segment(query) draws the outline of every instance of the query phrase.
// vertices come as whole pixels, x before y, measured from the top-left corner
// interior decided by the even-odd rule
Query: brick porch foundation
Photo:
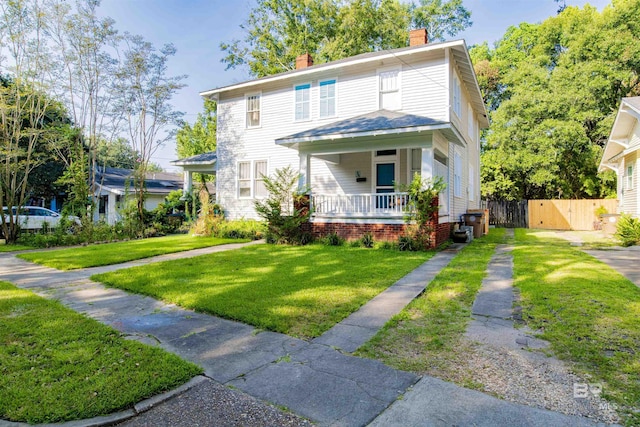
[[[328,234],[334,233],[347,240],[356,240],[362,238],[365,233],[371,233],[375,241],[396,241],[400,235],[404,234],[406,227],[404,224],[372,224],[350,223],[322,223],[314,222],[306,224],[308,231],[316,238],[322,237]],[[443,223],[437,225],[435,230],[432,234],[432,239],[435,247],[440,245],[450,238],[451,229],[452,223]]]

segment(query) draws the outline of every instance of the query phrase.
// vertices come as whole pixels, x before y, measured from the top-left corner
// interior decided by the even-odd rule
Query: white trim
[[[293,91],[293,123],[307,122],[312,120],[312,92],[313,86],[312,82],[300,82],[292,85]],[[304,118],[297,118],[297,108],[298,100],[297,102],[298,87],[302,88],[304,86],[309,86],[305,89],[308,90],[308,101],[307,99],[308,107],[308,117]]]
[[[256,92],[245,93],[244,98],[244,113],[245,129],[256,129],[262,127],[263,117],[264,112],[263,109],[263,98],[261,90]],[[258,112],[259,116],[259,121],[258,125],[250,126],[248,119],[248,98],[257,96],[259,103],[259,108]]]
[[[318,120],[330,119],[339,117],[338,106],[338,77],[333,77],[331,78],[327,78],[319,79],[317,83],[318,91],[317,90],[318,96],[317,100],[318,102]],[[321,113],[321,93],[322,83],[328,82],[330,81],[334,81],[333,85],[334,87],[334,115],[322,116]]]

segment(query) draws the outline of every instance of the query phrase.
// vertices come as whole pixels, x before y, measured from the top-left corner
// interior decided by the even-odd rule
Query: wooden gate
[[[618,201],[614,199],[588,199],[586,200],[529,200],[528,204],[529,228],[540,229],[571,230],[594,230],[594,222],[598,219],[595,212],[601,205],[606,209],[608,213],[617,213]]]
[[[526,200],[520,201],[490,200],[482,202],[482,207],[489,210],[489,224],[501,228],[528,228],[528,206]]]

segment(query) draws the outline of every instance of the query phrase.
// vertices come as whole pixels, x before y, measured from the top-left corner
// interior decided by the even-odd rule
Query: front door
[[[381,162],[375,164],[376,177],[375,184],[375,191],[377,194],[386,193],[394,193],[394,183],[396,179],[396,162]],[[389,197],[376,197],[376,208],[389,208],[390,201]]]

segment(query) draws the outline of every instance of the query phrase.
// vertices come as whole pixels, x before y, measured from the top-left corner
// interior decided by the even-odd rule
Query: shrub
[[[374,240],[372,233],[368,232],[363,235],[363,236],[360,240],[361,245],[366,248],[373,248],[375,243]]]
[[[400,191],[405,191],[409,194],[409,199],[406,210],[405,219],[407,226],[407,236],[401,237],[398,242],[398,245],[401,250],[427,250],[431,248],[432,244],[433,220],[437,221],[437,214],[439,207],[437,203],[439,193],[445,189],[446,185],[440,176],[432,180],[428,179],[423,179],[416,173],[411,183],[407,186],[400,186]]]
[[[345,241],[342,237],[340,237],[337,233],[333,232],[328,234],[321,239],[322,243],[327,246],[340,246],[344,245]]]
[[[621,243],[624,246],[640,245],[640,219],[634,218],[627,214],[623,214],[618,221],[617,228],[615,236]]]
[[[299,175],[288,166],[282,169],[276,169],[274,176],[263,177],[263,182],[269,194],[266,200],[259,200],[254,203],[257,214],[267,222],[266,240],[270,243],[303,244],[304,237],[303,224],[308,222],[311,213],[308,207],[304,202],[308,189],[297,190]]]

